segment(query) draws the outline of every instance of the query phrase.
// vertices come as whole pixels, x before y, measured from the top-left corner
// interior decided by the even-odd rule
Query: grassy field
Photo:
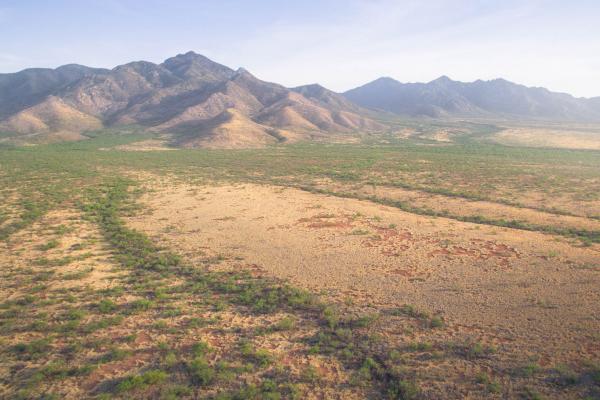
[[[535,357],[510,363],[495,344],[462,338],[442,342],[437,335],[453,326],[443,316],[407,303],[383,309],[315,293],[274,276],[229,267],[238,260],[210,252],[194,258],[127,224],[127,219],[151,213],[139,199],[161,189],[148,183],[166,180],[169,184],[196,187],[227,184],[273,185],[342,199],[363,200],[425,218],[442,218],[450,224],[474,223],[487,229],[511,228],[512,235],[539,233],[592,259],[598,254],[600,239],[600,155],[599,151],[511,147],[487,143],[479,138],[496,131],[491,125],[444,126],[444,130],[461,130],[460,140],[449,142],[432,141],[426,134],[439,128],[412,126],[426,136],[402,140],[392,136],[364,138],[361,144],[301,144],[252,150],[118,151],[114,147],[146,139],[149,135],[111,132],[80,142],[21,147],[0,146],[0,292],[4,300],[0,307],[0,398],[215,398],[222,399],[335,398],[491,398],[600,398],[600,371],[597,335],[580,337],[592,357],[551,364]],[[354,215],[351,235],[357,240],[380,226]],[[447,387],[443,366],[453,366],[463,377]],[[598,264],[581,264],[588,274],[597,274]],[[536,307],[552,306],[537,298]],[[424,371],[424,359],[432,372],[429,377]],[[553,254],[543,256],[552,264]]]

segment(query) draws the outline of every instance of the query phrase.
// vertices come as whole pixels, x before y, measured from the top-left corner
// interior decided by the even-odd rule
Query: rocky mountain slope
[[[277,84],[262,81],[243,69],[235,71],[195,53],[191,52],[171,58],[160,64],[141,61],[119,66],[111,70],[97,69],[73,65],[54,69],[32,69],[13,74],[0,74],[0,132],[16,135],[60,140],[81,138],[83,132],[109,126],[137,124],[157,132],[172,134],[174,144],[189,147],[255,147],[273,143],[308,139],[329,134],[380,130],[386,128],[369,117],[364,109],[353,104],[340,95],[321,87],[309,86],[292,90]]]

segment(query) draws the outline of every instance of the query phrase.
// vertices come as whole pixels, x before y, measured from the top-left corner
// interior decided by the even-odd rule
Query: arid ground
[[[399,135],[355,137],[339,144],[300,144],[249,150],[164,150],[160,139],[139,135],[112,135],[78,143],[0,148],[0,296],[0,398],[276,399],[280,398],[317,399],[600,399],[600,153],[589,149],[530,148],[493,144],[500,134],[484,125],[450,123],[442,129],[407,126]]]

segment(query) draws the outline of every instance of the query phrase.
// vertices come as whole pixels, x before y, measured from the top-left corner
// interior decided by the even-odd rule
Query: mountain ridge
[[[436,117],[481,117],[522,118],[558,120],[600,121],[600,97],[590,98],[577,98],[566,93],[554,92],[542,87],[529,87],[511,82],[502,78],[469,82],[455,81],[443,75],[427,83],[403,83],[389,77],[382,77],[366,84],[342,93],[349,100],[363,107],[402,115]]]
[[[125,125],[138,125],[150,131],[172,137],[172,145],[190,147],[258,147],[270,144],[325,138],[331,135],[386,131],[390,127],[381,122],[383,112],[406,116],[442,118],[511,118],[536,120],[600,122],[600,98],[576,98],[568,94],[553,92],[541,87],[528,87],[500,78],[486,81],[460,82],[443,75],[427,83],[402,83],[390,77],[383,77],[343,93],[336,93],[316,83],[291,88],[259,79],[243,68],[233,69],[191,51],[168,58],[159,64],[146,61],[134,61],[108,69],[69,64],[56,68],[30,68],[18,72],[0,75],[0,132],[4,138],[40,142],[84,139],[86,131]]]
[[[366,110],[354,105],[338,94],[327,91],[328,101],[322,101],[316,95],[311,98],[278,84],[260,80],[243,68],[234,70],[193,52],[188,52],[167,59],[160,64],[144,61],[137,61],[121,65],[109,70],[70,66],[40,70],[41,77],[34,72],[22,72],[17,76],[0,75],[0,84],[12,90],[0,91],[0,130],[11,132],[20,137],[36,134],[78,138],[88,129],[133,124],[141,125],[152,131],[174,135],[173,144],[185,143],[186,147],[255,147],[277,142],[303,140],[325,135],[349,133],[360,130],[380,130],[386,127],[367,116]],[[20,105],[10,99],[21,98]],[[241,138],[246,132],[248,140]]]

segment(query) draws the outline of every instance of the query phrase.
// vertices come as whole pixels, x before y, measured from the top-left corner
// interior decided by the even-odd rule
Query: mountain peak
[[[78,66],[67,66],[54,70],[33,70],[22,74],[0,76],[0,129],[22,135],[39,132],[48,135],[67,129],[74,132],[102,126],[117,126],[127,124],[138,124],[154,131],[173,135],[175,143],[188,147],[258,147],[287,140],[311,139],[315,134],[381,130],[383,126],[364,114],[362,110],[341,96],[316,84],[306,86],[303,93],[258,79],[244,68],[234,70],[191,51],[169,58],[159,65],[144,61],[131,62],[97,74],[94,69]],[[40,124],[32,127],[32,120]]]
[[[309,89],[318,90],[327,90],[326,88],[321,85],[317,83],[312,83],[314,84],[310,84],[299,86],[300,87],[304,87]]]
[[[454,81],[448,77],[449,76],[443,75],[430,82],[431,83],[442,83],[440,84],[450,83]]]
[[[319,95],[330,92],[330,91],[321,85],[316,83],[313,83],[292,88],[293,91],[304,94],[305,95],[314,96]]]
[[[135,61],[126,64],[120,65],[114,68],[113,70],[130,69],[140,70],[141,69],[148,69],[155,68],[158,66],[157,65],[151,62],[145,61]]]
[[[390,77],[384,76],[385,77],[381,77],[371,82],[372,83],[401,83],[395,79]]]
[[[230,78],[234,74],[233,70],[225,66],[211,60],[205,56],[190,51],[184,54],[179,54],[164,61],[161,66],[167,69],[180,78],[191,79],[199,79],[205,81],[216,81]]]
[[[170,58],[190,59],[194,59],[199,58],[206,59],[208,58],[204,56],[193,51],[187,51],[189,52],[177,54],[176,56]]]
[[[254,77],[248,70],[242,67],[240,67],[235,71],[236,75],[241,76],[247,76]]]

